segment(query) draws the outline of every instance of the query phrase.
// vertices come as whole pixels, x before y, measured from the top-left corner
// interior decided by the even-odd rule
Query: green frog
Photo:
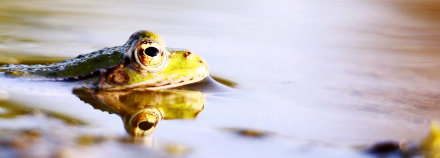
[[[34,79],[53,80],[75,80],[92,79],[92,83],[93,87],[100,89],[112,90],[131,89],[139,88],[152,90],[168,88],[180,86],[200,81],[209,76],[208,66],[205,60],[200,56],[188,50],[167,48],[159,35],[150,31],[141,30],[132,34],[124,45],[107,48],[102,49],[88,54],[80,55],[75,58],[51,64],[39,64],[33,65],[15,64],[5,65],[0,67],[0,72],[5,72],[7,76],[29,77]]]
[[[205,97],[203,93],[199,91],[189,90],[171,89],[151,90],[141,89],[126,91],[108,91],[104,90],[98,91],[88,88],[82,87],[80,88],[74,88],[73,93],[84,102],[90,104],[96,109],[119,115],[122,118],[125,129],[131,135],[136,137],[148,135],[154,131],[161,120],[184,119],[195,119],[200,112],[204,109],[205,101]]]

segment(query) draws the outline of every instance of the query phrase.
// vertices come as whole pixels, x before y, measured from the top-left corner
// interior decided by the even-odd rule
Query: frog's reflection
[[[147,135],[154,131],[160,120],[165,119],[194,119],[203,110],[205,102],[205,98],[202,92],[198,91],[180,90],[173,89],[165,90],[157,90],[153,91],[149,90],[114,91],[95,91],[94,89],[84,88],[78,88],[73,90],[73,93],[83,101],[92,105],[96,109],[117,114],[122,118],[126,131],[133,136],[142,136]]]

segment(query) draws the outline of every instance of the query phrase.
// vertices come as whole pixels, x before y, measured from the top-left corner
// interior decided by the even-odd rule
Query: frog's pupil
[[[147,121],[143,121],[139,123],[138,126],[140,129],[144,130],[148,130],[154,126],[154,123],[152,123]]]
[[[144,54],[145,54],[151,57],[155,57],[159,52],[159,50],[157,48],[153,47],[147,47],[149,48],[145,49]]]

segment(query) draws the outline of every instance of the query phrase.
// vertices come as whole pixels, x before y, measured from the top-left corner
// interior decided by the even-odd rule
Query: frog
[[[13,77],[22,77],[32,79],[63,81],[72,81],[87,80],[91,87],[99,89],[111,90],[134,89],[140,88],[149,90],[173,88],[201,81],[209,76],[209,71],[207,63],[203,58],[190,50],[186,49],[178,49],[166,47],[162,37],[156,33],[146,30],[141,30],[132,34],[129,38],[126,43],[120,46],[108,47],[86,54],[80,55],[74,58],[54,63],[29,65],[23,64],[9,64],[0,66],[0,72],[4,72],[6,76]]]
[[[163,89],[155,90],[139,89],[127,91],[110,91],[104,90],[98,91],[85,87],[73,88],[73,94],[77,96],[82,102],[89,104],[94,108],[111,114],[115,114],[120,116],[123,122],[126,132],[132,136],[137,137],[147,136],[155,130],[161,120],[187,119],[195,119],[204,108],[205,104],[205,97],[204,93],[195,90],[177,89]]]

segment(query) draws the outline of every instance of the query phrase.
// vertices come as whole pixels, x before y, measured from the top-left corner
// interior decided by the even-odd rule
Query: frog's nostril
[[[159,52],[159,50],[157,48],[153,47],[148,47],[148,48],[144,50],[144,54],[145,54],[151,57],[155,57]]]
[[[185,58],[186,57],[188,56],[191,55],[191,52],[187,52],[183,54]]]
[[[138,123],[138,127],[143,130],[145,131],[151,129],[155,124],[151,122],[145,121],[141,121],[143,122]]]

